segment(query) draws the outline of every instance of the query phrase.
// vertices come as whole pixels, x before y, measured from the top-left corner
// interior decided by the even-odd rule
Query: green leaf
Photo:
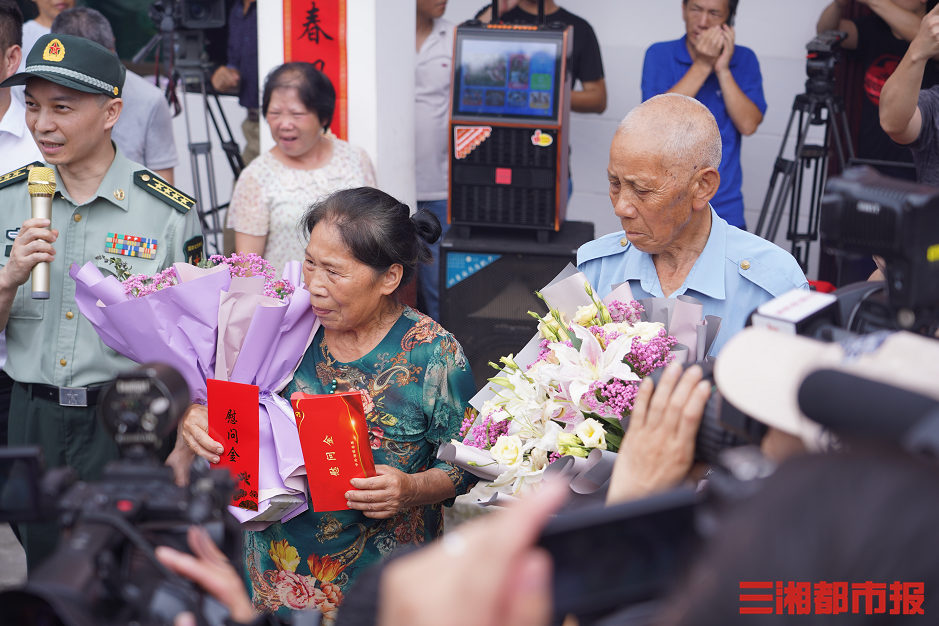
[[[581,339],[572,333],[569,333],[570,339],[572,343],[573,348],[578,351],[581,349],[582,341]]]
[[[615,434],[622,437],[625,433],[621,423],[618,419],[605,417],[596,416],[595,418],[602,423],[607,434]]]
[[[622,443],[623,437],[622,435],[617,435],[608,431],[605,436],[607,444],[607,449],[612,452],[618,452],[620,447]]]

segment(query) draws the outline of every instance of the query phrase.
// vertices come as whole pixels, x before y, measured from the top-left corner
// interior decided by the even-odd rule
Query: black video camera
[[[226,509],[234,484],[226,469],[211,469],[201,458],[193,466],[189,487],[176,487],[171,469],[159,463],[157,452],[163,439],[172,433],[189,404],[189,390],[182,376],[167,365],[149,364],[120,375],[100,397],[97,414],[116,441],[123,458],[106,466],[102,480],[94,483],[76,482],[71,468],[56,468],[41,476],[42,460],[39,448],[0,448],[0,520],[15,522],[50,521],[58,517],[62,530],[56,551],[30,574],[25,587],[0,593],[0,626],[98,626],[136,624],[143,626],[170,626],[178,612],[191,611],[200,626],[219,625],[227,618],[227,610],[188,581],[171,572],[155,558],[154,547],[162,544],[188,553],[187,532],[190,525],[202,525],[231,560],[240,555],[240,527]]]
[[[806,70],[807,77],[806,86],[806,93],[823,95],[832,93],[834,88],[834,72],[842,42],[847,38],[847,33],[842,31],[826,31],[809,42],[806,46],[807,53]]]

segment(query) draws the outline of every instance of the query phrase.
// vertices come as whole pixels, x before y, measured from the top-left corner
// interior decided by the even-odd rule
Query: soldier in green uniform
[[[119,456],[115,444],[96,418],[95,407],[100,390],[119,372],[135,365],[106,346],[76,307],[74,281],[67,275],[71,265],[95,261],[104,273],[113,272],[113,266],[95,257],[121,257],[131,265],[133,273],[155,274],[174,263],[202,259],[203,237],[194,201],[155,176],[152,172],[125,158],[111,141],[111,131],[121,112],[125,69],[115,54],[83,38],[51,33],[40,38],[27,56],[25,71],[8,78],[0,86],[25,85],[26,123],[46,162],[32,164],[0,177],[0,206],[6,240],[0,259],[0,328],[6,328],[9,356],[5,369],[14,381],[9,422],[9,445],[41,444],[48,467],[71,465],[82,480],[97,480],[105,464]],[[57,183],[50,220],[31,219],[31,204],[26,182],[31,166],[52,167]],[[30,569],[54,550],[59,533],[53,524],[19,525]],[[50,263],[51,283],[49,300],[31,298],[30,271],[41,262]]]

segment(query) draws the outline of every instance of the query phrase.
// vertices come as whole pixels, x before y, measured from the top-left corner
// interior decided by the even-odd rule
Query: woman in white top
[[[294,62],[277,67],[266,79],[262,96],[262,112],[270,127],[275,147],[257,158],[246,167],[237,181],[228,213],[228,226],[235,230],[235,248],[237,252],[261,254],[280,274],[287,261],[304,261],[305,242],[299,236],[298,221],[309,207],[321,198],[341,189],[375,185],[374,169],[365,151],[326,133],[334,113],[336,97],[331,81],[310,63]]]
[[[22,33],[22,61],[19,71],[22,72],[25,65],[25,60],[34,43],[43,35],[49,33],[53,20],[64,10],[74,8],[75,0],[34,0],[39,14],[35,19],[23,22]]]

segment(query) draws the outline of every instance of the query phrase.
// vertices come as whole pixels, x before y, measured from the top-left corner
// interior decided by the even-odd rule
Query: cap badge
[[[43,60],[47,61],[58,62],[62,61],[64,59],[65,51],[64,47],[58,39],[52,39],[47,45],[43,52]]]

